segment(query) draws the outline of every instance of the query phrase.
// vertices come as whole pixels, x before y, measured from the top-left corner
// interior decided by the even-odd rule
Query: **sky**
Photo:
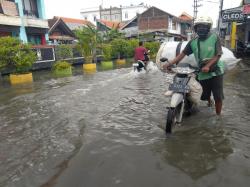
[[[194,0],[121,0],[123,1],[117,0],[61,0],[44,0],[45,4],[45,10],[47,18],[51,18],[54,16],[60,16],[74,18],[81,18],[80,14],[80,10],[84,8],[97,7],[102,4],[104,8],[112,6],[128,6],[132,4],[136,5],[142,3],[152,6],[154,6],[171,14],[178,16],[183,12],[185,12],[193,16],[193,4]],[[218,17],[219,7],[219,0],[202,0],[198,3],[203,5],[198,9],[198,15],[206,15],[212,17],[215,26],[216,21]],[[242,0],[224,0],[224,4],[223,9],[226,9],[239,6],[241,1]]]

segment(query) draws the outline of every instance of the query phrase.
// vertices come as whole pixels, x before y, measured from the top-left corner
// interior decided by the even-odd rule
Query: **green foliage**
[[[10,65],[14,62],[14,58],[18,51],[19,51],[20,45],[21,43],[19,39],[11,37],[0,37],[0,69],[2,69],[9,65]]]
[[[0,39],[0,68],[4,68],[8,66],[9,67],[14,69],[16,74],[17,73],[23,73],[28,72],[31,68],[36,59],[37,58],[35,53],[33,52],[28,44],[21,44],[21,42],[19,39],[11,37],[3,37],[1,38]]]
[[[61,60],[69,58],[73,58],[73,52],[72,47],[68,45],[63,44],[61,45],[56,46],[55,52],[57,60]]]
[[[54,63],[52,69],[55,70],[60,70],[58,71],[63,70],[70,68],[71,66],[71,64],[65,61],[56,61],[58,62]]]
[[[76,36],[78,40],[77,48],[79,51],[86,59],[91,57],[89,56],[91,56],[95,58],[96,54],[96,50],[98,43],[101,43],[101,39],[102,40],[99,33],[94,26],[89,25],[86,27],[84,27],[75,31]]]
[[[115,39],[124,39],[124,34],[120,32],[119,31],[117,28],[112,28],[114,29],[111,29],[105,32],[103,37],[105,42],[110,42]]]
[[[19,50],[16,54],[14,58],[14,61],[13,66],[15,67],[16,73],[24,73],[28,72],[31,68],[33,64],[37,58],[37,55],[31,49],[30,45],[26,44],[24,44]]]
[[[108,61],[111,60],[112,56],[112,46],[109,44],[104,44],[102,45],[102,49],[104,60],[104,61]]]
[[[139,40],[142,41],[154,41],[154,33],[143,33],[139,35]]]
[[[132,39],[127,41],[128,45],[127,57],[133,57],[134,55],[134,51],[137,46],[138,46],[139,42],[139,40],[137,39]]]
[[[155,41],[153,42],[146,42],[144,43],[144,47],[148,49],[149,51],[150,49],[150,55],[153,59],[155,57],[160,47],[160,43]]]
[[[129,50],[128,42],[124,39],[116,39],[111,42],[112,48],[112,56],[116,58],[122,59],[127,56],[128,48]]]

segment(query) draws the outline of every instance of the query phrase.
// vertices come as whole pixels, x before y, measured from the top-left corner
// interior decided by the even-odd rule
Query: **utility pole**
[[[221,21],[222,14],[223,4],[223,0],[220,0],[219,14],[218,21],[218,27],[217,25],[218,29],[218,31],[219,37],[221,35],[220,31],[221,23],[220,25]]]
[[[197,4],[201,1],[203,0],[194,0],[194,4],[193,5],[194,9],[193,12],[194,10],[193,15],[193,21],[197,18],[198,8],[202,6],[201,4]]]

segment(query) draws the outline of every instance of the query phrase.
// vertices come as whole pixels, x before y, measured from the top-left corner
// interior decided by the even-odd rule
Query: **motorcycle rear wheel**
[[[172,131],[173,126],[175,125],[177,120],[176,113],[176,108],[170,108],[168,111],[166,125],[166,130],[165,128],[166,133],[171,133]]]

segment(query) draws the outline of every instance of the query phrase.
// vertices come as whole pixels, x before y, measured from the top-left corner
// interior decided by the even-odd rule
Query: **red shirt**
[[[137,61],[138,60],[143,60],[141,61],[145,60],[144,54],[147,53],[147,49],[141,46],[140,46],[136,48],[135,51],[134,59]]]

